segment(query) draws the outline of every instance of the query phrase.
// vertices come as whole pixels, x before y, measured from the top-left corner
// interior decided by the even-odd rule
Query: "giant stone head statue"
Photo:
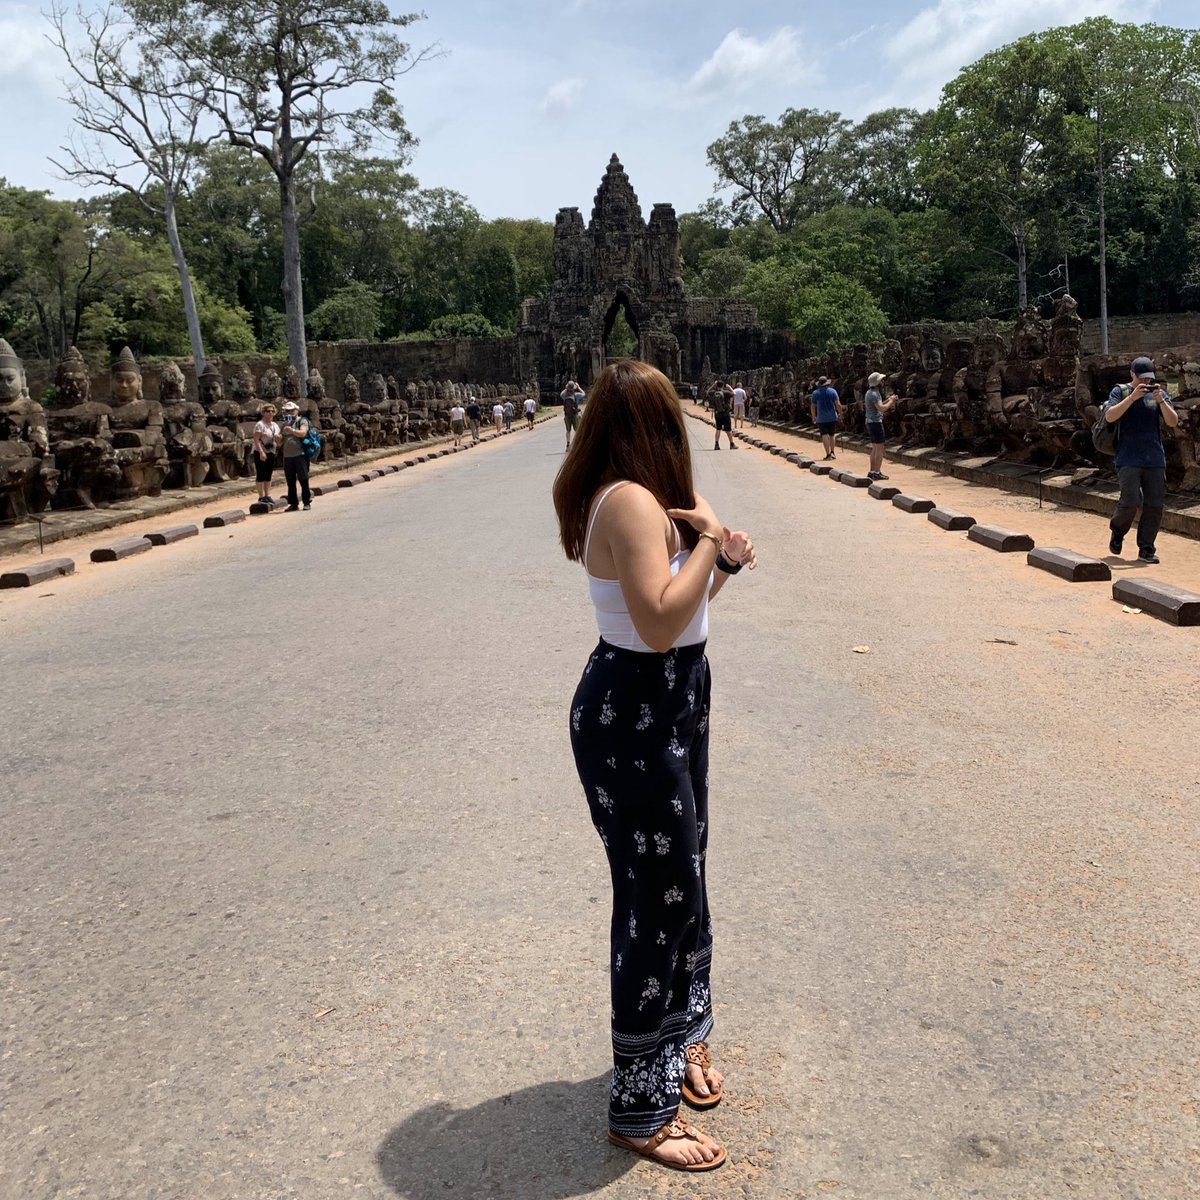
[[[90,399],[90,374],[86,364],[77,348],[72,345],[57,365],[55,381],[58,407],[69,408],[87,403]]]
[[[160,373],[160,399],[162,403],[167,404],[177,403],[184,399],[185,377],[178,364],[169,360],[163,367]]]
[[[12,403],[21,397],[25,383],[25,375],[22,362],[7,341],[0,337],[0,404]]]
[[[314,367],[309,370],[307,382],[307,397],[319,402],[326,400],[326,390],[324,380],[318,369]]]
[[[223,381],[219,371],[213,364],[208,364],[198,380],[198,394],[200,402],[204,407],[209,408],[223,399]]]
[[[134,358],[129,347],[124,346],[112,368],[111,377],[111,395],[114,407],[140,400],[143,394],[141,368]]]

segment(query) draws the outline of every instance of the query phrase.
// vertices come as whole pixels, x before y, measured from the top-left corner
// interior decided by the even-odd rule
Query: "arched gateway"
[[[517,343],[519,379],[536,378],[543,392],[556,392],[568,378],[588,383],[604,366],[607,343],[619,311],[637,339],[637,357],[653,364],[675,381],[699,379],[706,358],[716,373],[744,370],[798,356],[800,348],[786,335],[768,333],[761,328],[754,307],[742,301],[687,297],[684,292],[678,220],[671,204],[654,204],[648,222],[622,165],[614,153],[596,193],[590,221],[586,226],[578,207],[562,208],[557,214],[553,243],[555,279],[547,299],[524,301]]]

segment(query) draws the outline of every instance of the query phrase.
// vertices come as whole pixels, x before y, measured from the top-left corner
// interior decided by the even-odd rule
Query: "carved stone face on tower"
[[[24,384],[24,375],[23,364],[6,340],[0,338],[0,403],[11,403],[20,398]]]
[[[57,407],[62,408],[71,408],[90,401],[90,374],[78,348],[71,346],[58,364],[55,381],[57,393]]]
[[[128,346],[124,346],[113,367],[111,375],[111,395],[114,407],[140,400],[142,396],[142,379],[141,370]]]

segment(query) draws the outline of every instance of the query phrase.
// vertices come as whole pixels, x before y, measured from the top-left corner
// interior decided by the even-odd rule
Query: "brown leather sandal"
[[[712,1091],[710,1084],[710,1095],[702,1096],[695,1092],[688,1083],[685,1077],[681,1084],[681,1095],[685,1102],[695,1109],[703,1110],[712,1108],[721,1102],[723,1090]],[[707,1083],[707,1074],[713,1064],[706,1042],[698,1042],[685,1047],[685,1059],[687,1064],[698,1066],[705,1075]]]
[[[669,1161],[658,1157],[656,1152],[665,1140],[687,1138],[698,1142],[699,1132],[691,1125],[674,1118],[657,1131],[645,1146],[638,1146],[634,1140],[615,1133],[610,1129],[607,1136],[611,1143],[629,1149],[666,1167],[688,1172],[696,1172],[712,1170],[724,1164],[727,1157],[724,1147],[717,1148],[713,1161],[687,1164]]]

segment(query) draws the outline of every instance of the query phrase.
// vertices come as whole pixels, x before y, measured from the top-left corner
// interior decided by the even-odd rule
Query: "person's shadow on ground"
[[[377,1150],[377,1162],[383,1183],[405,1200],[480,1200],[483,1196],[519,1200],[564,1200],[598,1191],[636,1165],[637,1158],[608,1144],[605,1131],[610,1075],[606,1074],[578,1083],[555,1081],[493,1098],[465,1111],[440,1103],[418,1111],[390,1131]]]

